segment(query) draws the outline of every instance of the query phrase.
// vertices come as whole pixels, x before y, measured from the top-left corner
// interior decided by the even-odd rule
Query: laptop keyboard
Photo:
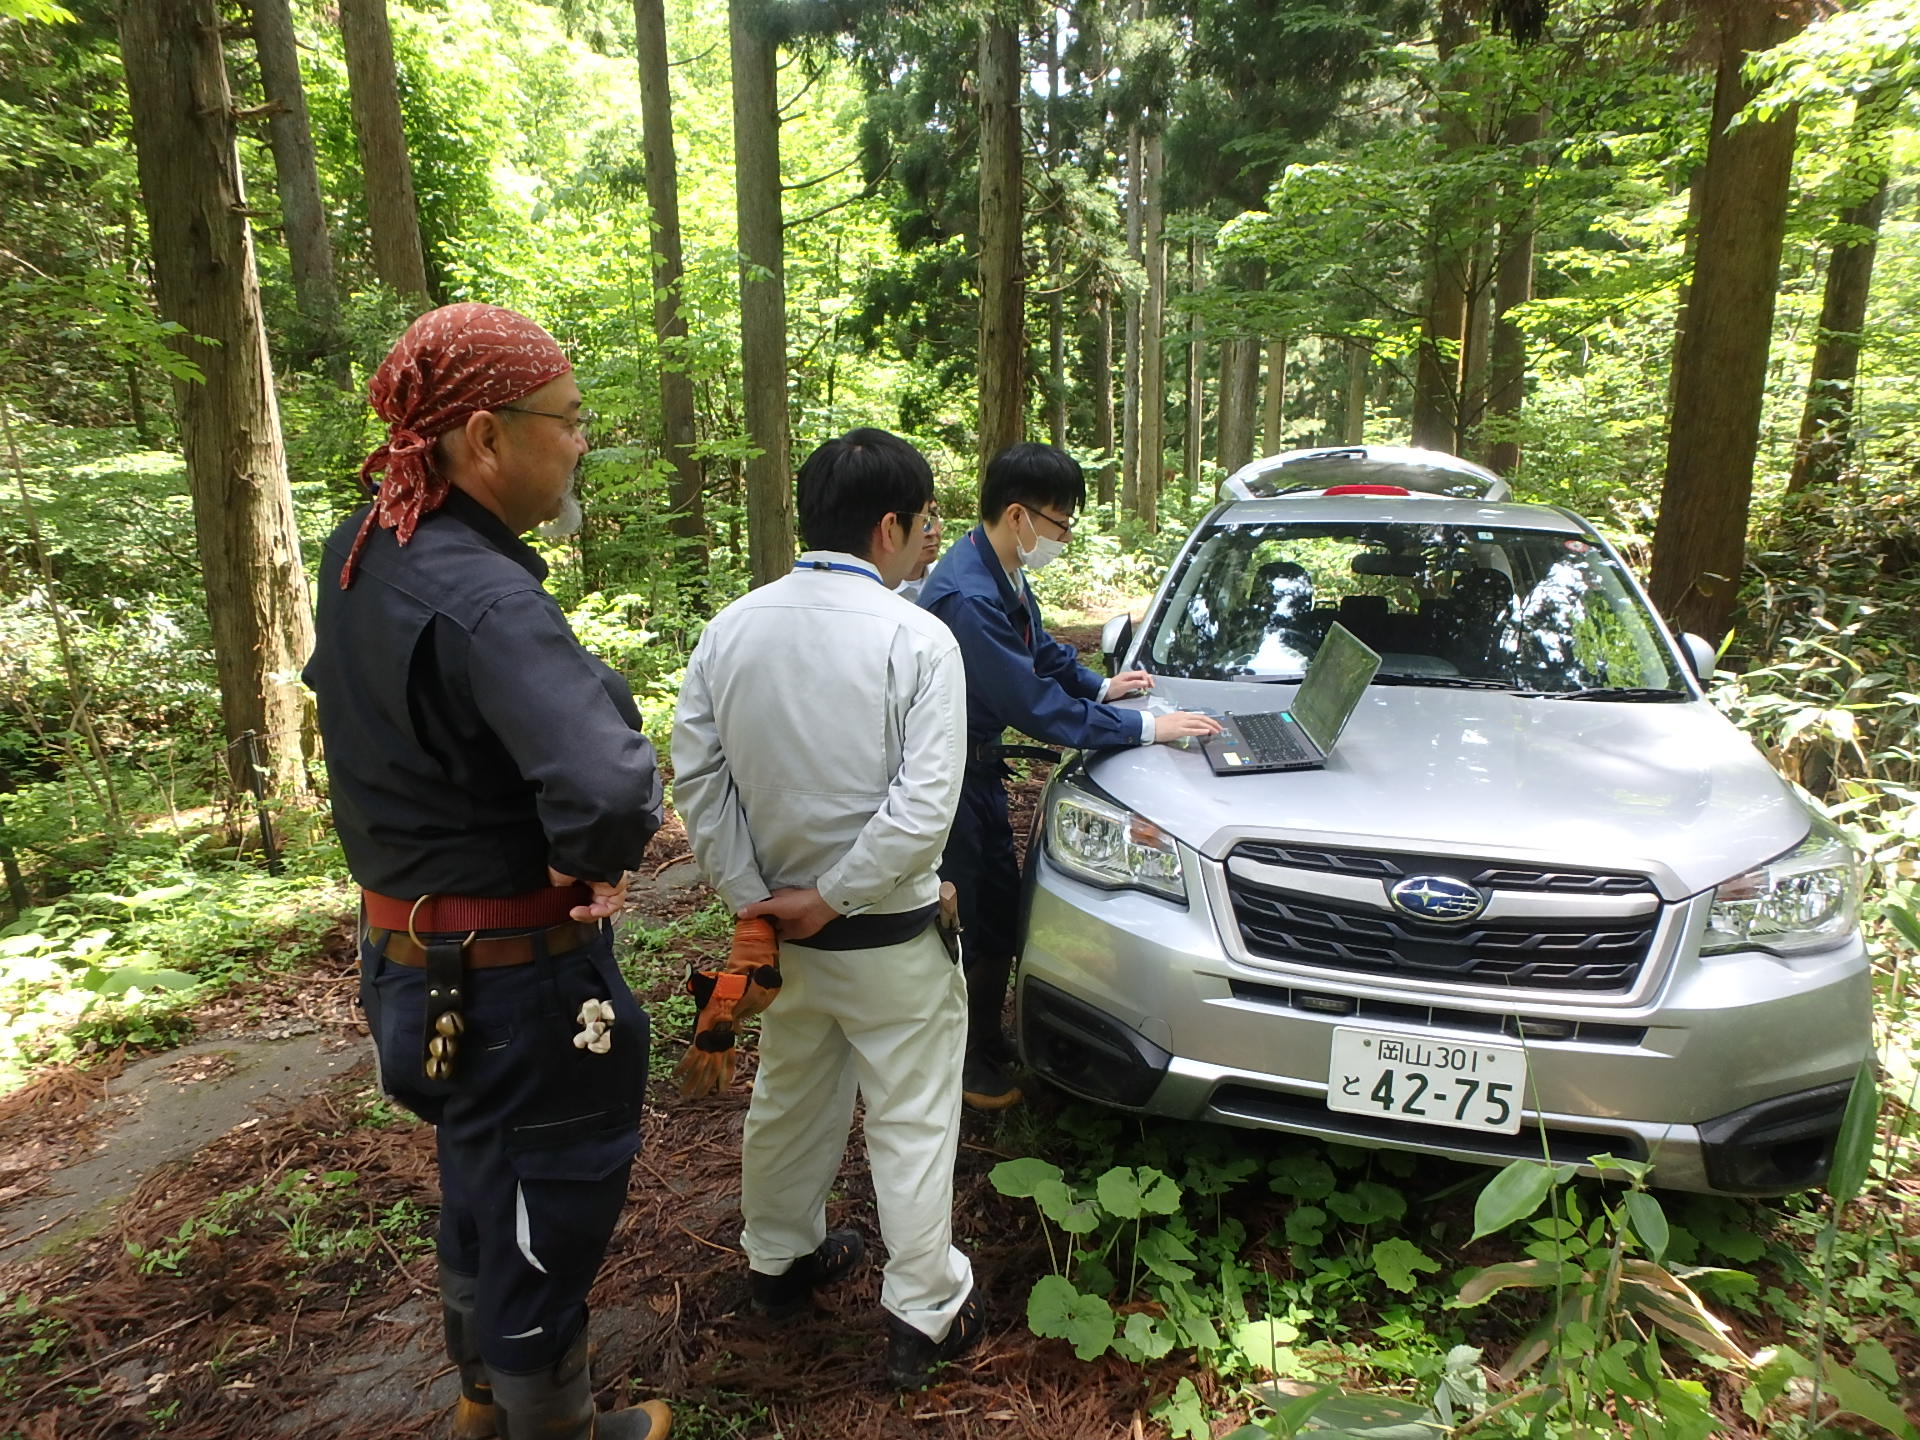
[[[1294,763],[1314,759],[1313,754],[1301,742],[1291,726],[1282,722],[1278,715],[1267,713],[1228,716],[1256,763],[1264,765]]]

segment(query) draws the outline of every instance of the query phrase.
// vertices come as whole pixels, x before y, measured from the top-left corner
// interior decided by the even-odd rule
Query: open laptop
[[[1221,775],[1252,774],[1322,767],[1381,663],[1381,657],[1338,622],[1332,624],[1306,670],[1290,711],[1222,715],[1222,732],[1204,741],[1201,748],[1214,772]]]

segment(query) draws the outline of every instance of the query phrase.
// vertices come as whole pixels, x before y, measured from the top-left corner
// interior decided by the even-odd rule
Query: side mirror
[[[1697,679],[1704,683],[1710,682],[1716,668],[1717,656],[1714,647],[1698,635],[1686,633],[1679,637],[1681,647]]]
[[[1131,643],[1133,636],[1133,621],[1130,614],[1123,613],[1111,617],[1103,626],[1100,639],[1100,649],[1105,661],[1109,677],[1119,673],[1121,662]]]

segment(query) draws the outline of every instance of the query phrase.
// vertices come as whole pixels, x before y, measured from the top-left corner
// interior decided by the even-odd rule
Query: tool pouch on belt
[[[766,1009],[777,996],[782,980],[778,965],[778,939],[769,920],[756,918],[738,920],[727,961],[721,970],[689,969],[688,988],[698,1007],[693,1042],[673,1073],[682,1095],[690,1098],[716,1093],[730,1085],[735,1068],[736,1023]]]
[[[426,968],[423,1067],[427,1080],[444,1084],[453,1078],[464,1021],[463,1017],[465,974],[463,957],[466,941],[457,939],[436,940],[424,946]]]
[[[938,911],[936,918],[936,931],[954,964],[961,964],[961,947],[960,936],[962,932],[959,916],[956,887],[951,881],[942,881],[939,887]]]

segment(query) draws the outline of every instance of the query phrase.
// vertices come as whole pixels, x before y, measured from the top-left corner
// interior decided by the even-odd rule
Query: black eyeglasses
[[[1074,522],[1070,519],[1062,519],[1036,507],[1027,507],[1030,514],[1039,515],[1058,527],[1064,536],[1070,538],[1073,532]]]
[[[587,437],[589,428],[598,418],[595,412],[583,408],[574,416],[559,412],[553,412],[525,407],[505,405],[493,407],[495,411],[560,419],[572,437],[583,439]]]

